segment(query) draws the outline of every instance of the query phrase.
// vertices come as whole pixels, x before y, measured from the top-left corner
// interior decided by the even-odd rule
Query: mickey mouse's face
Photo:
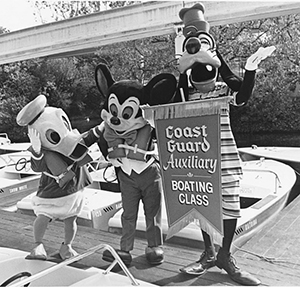
[[[141,103],[139,98],[143,95],[141,87],[137,85],[135,86],[131,80],[130,86],[128,86],[129,82],[124,80],[123,82],[119,82],[112,86],[110,90],[110,94],[107,100],[107,104],[101,113],[101,117],[114,131],[120,135],[123,135],[130,131],[138,129],[144,126],[146,122],[142,116],[142,112],[140,108]]]

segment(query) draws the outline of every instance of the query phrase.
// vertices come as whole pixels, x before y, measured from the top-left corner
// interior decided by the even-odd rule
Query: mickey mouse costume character
[[[183,21],[183,34],[185,37],[183,44],[183,53],[179,60],[179,67],[180,75],[178,89],[175,99],[177,102],[184,98],[184,100],[198,100],[226,96],[230,96],[231,100],[230,104],[237,106],[242,106],[247,103],[252,93],[255,80],[255,72],[260,62],[274,51],[275,47],[261,48],[247,60],[245,67],[245,73],[243,79],[235,75],[230,69],[220,54],[217,50],[215,40],[209,32],[209,24],[204,18],[204,7],[200,2],[189,8],[180,9],[179,16]],[[236,227],[237,219],[240,215],[239,186],[240,180],[242,176],[242,170],[236,144],[230,126],[229,111],[229,107],[221,112],[221,173],[222,191],[223,225],[224,235],[222,244],[216,257],[213,243],[209,234],[202,230],[205,249],[201,255],[199,260],[180,269],[181,272],[199,276],[203,274],[211,267],[216,266],[226,271],[231,279],[236,282],[243,285],[259,285],[261,282],[249,273],[242,271],[236,265],[234,259],[231,254],[230,250]],[[219,73],[224,82],[217,82]],[[190,73],[189,78],[192,88],[189,87],[187,71]]]
[[[141,106],[167,103],[172,99],[176,90],[176,78],[170,74],[161,74],[156,76],[145,86],[135,80],[127,80],[115,81],[106,65],[101,64],[96,67],[96,82],[100,92],[106,99],[101,115],[103,121],[103,138],[100,138],[100,150],[116,168],[121,191],[123,212],[121,217],[122,227],[122,236],[120,242],[120,248],[117,252],[127,266],[131,264],[132,258],[130,252],[133,248],[139,205],[140,201],[143,202],[146,224],[146,236],[148,244],[145,251],[147,261],[151,264],[159,264],[163,262],[164,256],[162,247],[163,241],[162,237],[161,220],[162,186],[160,168],[156,159],[157,152],[154,143],[154,131],[151,125],[144,119]],[[106,250],[103,254],[103,259],[110,262],[114,260],[110,252]]]
[[[92,182],[85,164],[93,160],[88,154],[88,147],[99,139],[100,133],[98,127],[95,127],[88,132],[82,135],[76,130],[72,130],[70,121],[63,109],[47,106],[47,100],[44,95],[40,95],[30,102],[18,113],[16,121],[21,126],[28,126],[28,134],[31,144],[29,150],[32,154],[31,159],[31,166],[34,171],[42,173],[38,190],[36,195],[32,199],[33,209],[37,217],[34,222],[33,227],[35,246],[26,259],[34,259],[47,260],[47,255],[43,243],[43,238],[47,228],[48,224],[51,220],[60,219],[64,221],[65,229],[65,236],[64,241],[61,245],[59,252],[60,256],[63,260],[78,254],[72,247],[72,243],[76,234],[77,228],[76,219],[83,207],[84,203],[83,189]]]

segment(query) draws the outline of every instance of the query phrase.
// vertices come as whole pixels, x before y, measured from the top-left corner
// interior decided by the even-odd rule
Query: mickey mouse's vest
[[[152,128],[148,123],[145,126],[137,130],[131,132],[126,135],[121,136],[117,134],[112,129],[105,127],[104,137],[108,144],[108,155],[110,159],[127,157],[129,159],[137,160],[146,162],[148,158],[147,155],[151,154],[151,150],[153,150],[153,148],[150,150],[152,135]]]

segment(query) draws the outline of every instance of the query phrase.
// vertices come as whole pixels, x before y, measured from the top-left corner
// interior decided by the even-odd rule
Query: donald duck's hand
[[[41,150],[41,143],[40,136],[39,132],[35,129],[31,128],[28,128],[28,136],[30,140],[32,147],[35,153],[40,154]]]
[[[261,47],[252,55],[248,58],[245,67],[245,69],[249,71],[253,71],[257,69],[260,62],[272,54],[275,49],[276,49],[275,46],[271,46],[265,48]]]

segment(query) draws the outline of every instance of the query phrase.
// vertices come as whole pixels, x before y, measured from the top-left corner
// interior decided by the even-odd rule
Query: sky
[[[0,26],[9,30],[12,31],[18,30],[34,26],[42,24],[40,22],[36,22],[33,14],[33,10],[30,3],[26,0],[0,0]]]

